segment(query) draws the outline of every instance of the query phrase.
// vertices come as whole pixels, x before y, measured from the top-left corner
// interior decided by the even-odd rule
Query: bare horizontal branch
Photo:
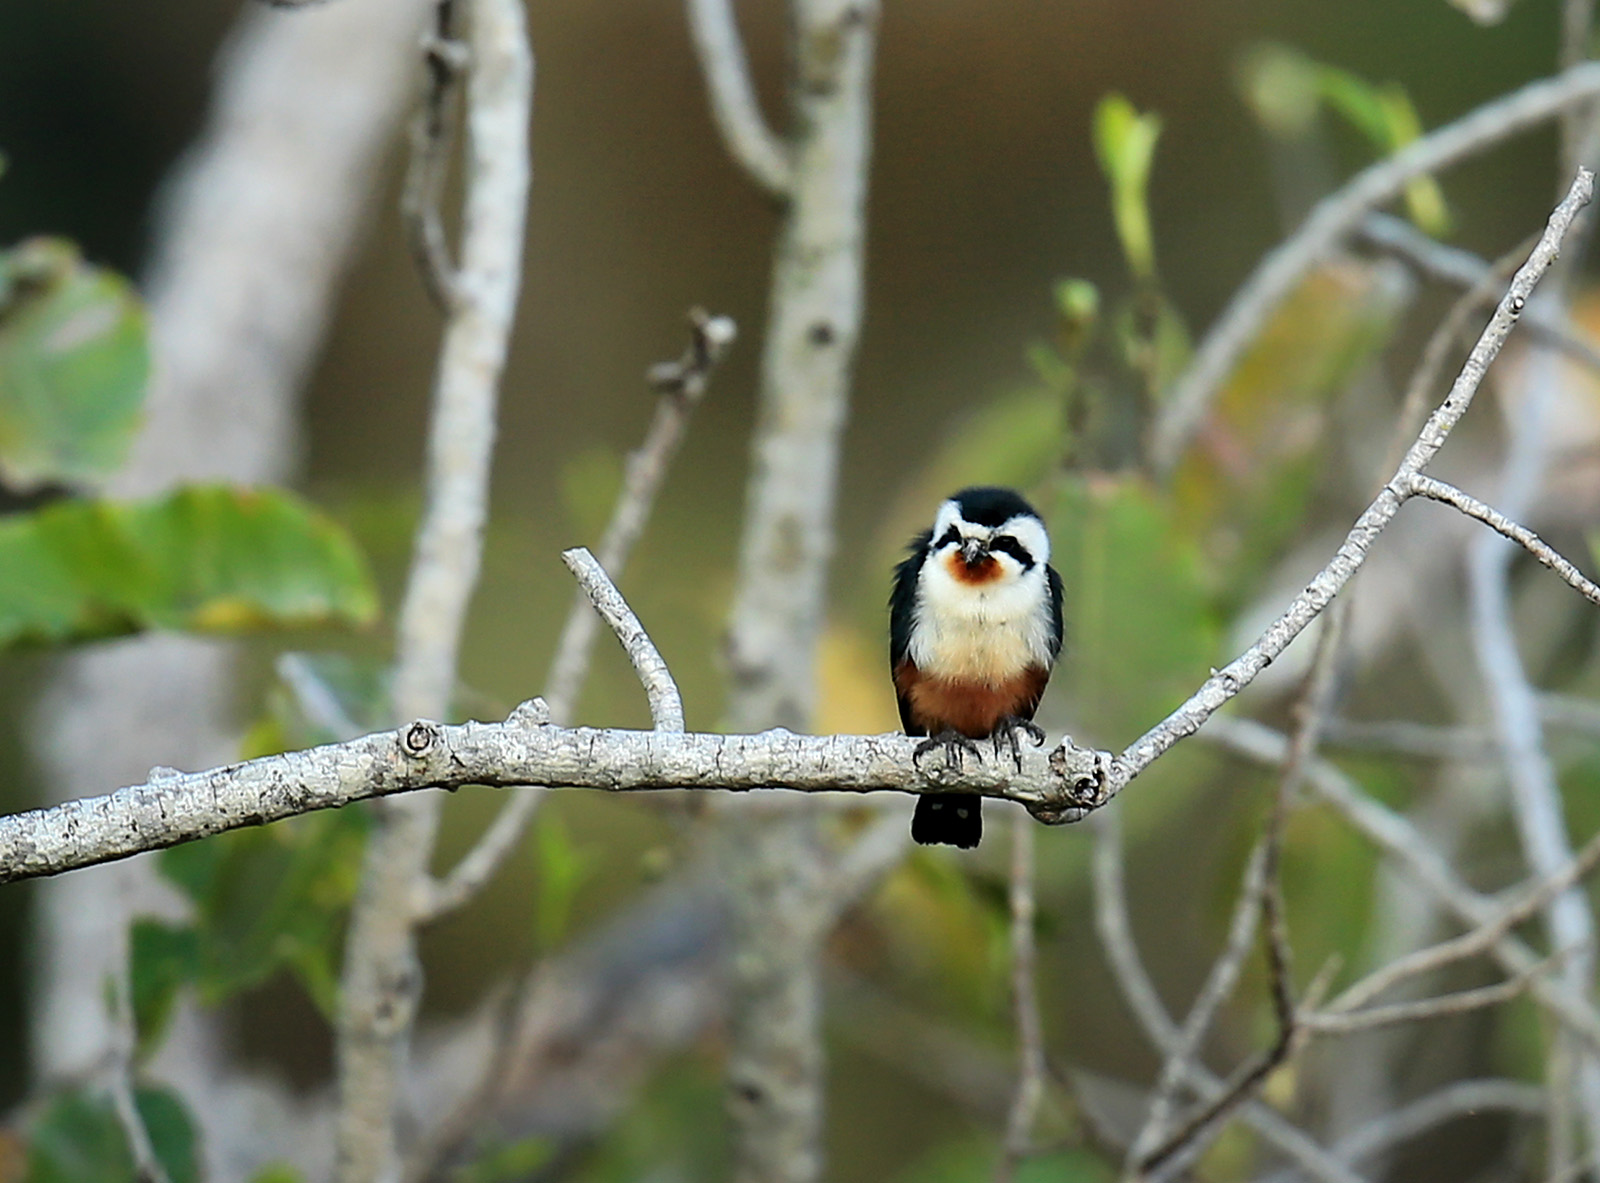
[[[533,785],[616,790],[780,788],[810,792],[943,791],[953,788],[1020,802],[1042,821],[1067,820],[1070,801],[1094,793],[1110,756],[1076,747],[1069,739],[1053,750],[1024,749],[1020,773],[1009,760],[969,761],[958,774],[939,761],[915,763],[916,739],[896,733],[873,736],[805,736],[778,729],[747,736],[550,726],[542,700],[529,700],[504,723],[447,725],[426,721],[342,743],[277,755],[196,773],[163,776],[110,794],[0,818],[0,882],[49,875],[231,830],[367,799],[434,787]]]

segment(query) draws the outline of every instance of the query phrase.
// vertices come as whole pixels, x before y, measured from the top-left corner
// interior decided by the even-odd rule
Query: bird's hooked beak
[[[965,539],[961,547],[961,557],[968,567],[975,566],[986,558],[988,554],[988,547],[986,542],[976,539]]]

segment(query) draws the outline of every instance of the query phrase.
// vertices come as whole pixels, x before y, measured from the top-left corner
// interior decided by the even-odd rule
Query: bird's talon
[[[1018,732],[1023,732],[1033,741],[1034,747],[1043,746],[1046,737],[1044,731],[1030,720],[1015,716],[1006,716],[999,721],[991,737],[996,757],[1000,756],[1002,749],[1002,743],[1008,744],[1016,770],[1021,773],[1023,765],[1018,736]]]
[[[928,738],[918,745],[913,754],[914,764],[920,768],[922,758],[930,752],[943,749],[945,755],[946,768],[961,771],[964,767],[964,755],[969,752],[981,763],[981,751],[976,743],[970,738],[952,730],[946,730],[933,737]]]

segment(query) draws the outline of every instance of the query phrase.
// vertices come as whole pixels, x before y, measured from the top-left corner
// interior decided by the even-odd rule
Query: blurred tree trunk
[[[167,184],[147,273],[155,369],[145,428],[128,465],[108,490],[115,495],[143,496],[185,481],[278,482],[293,478],[296,468],[299,392],[322,339],[334,297],[369,210],[383,157],[413,93],[415,51],[425,0],[344,0],[312,11],[284,12],[249,5],[218,59],[216,91],[204,131]],[[142,780],[153,765],[204,768],[233,759],[238,729],[230,701],[235,663],[231,644],[176,636],[148,636],[96,647],[65,659],[37,710],[37,755],[55,801]],[[107,968],[125,955],[130,917],[180,906],[145,857],[48,881],[39,888],[31,1046],[34,1077],[43,1081],[85,1070],[101,1058],[112,1036],[102,997]],[[204,1127],[212,1179],[238,1178],[265,1156],[311,1161],[318,1140],[303,1127],[263,1129],[260,1088],[222,1089],[228,1070],[215,1056],[209,1021],[191,1014],[179,1023],[157,1066],[187,1093]],[[229,1118],[230,1095],[242,1106]]]
[[[733,687],[727,720],[734,731],[751,732],[778,726],[804,732],[813,720],[818,643],[825,621],[828,566],[833,546],[838,458],[861,319],[865,203],[871,140],[871,85],[877,10],[868,0],[795,0],[791,7],[790,160],[786,217],[777,243],[737,589],[727,648]],[[820,1176],[823,1103],[819,960],[831,913],[825,844],[816,803],[803,799],[776,805],[740,800],[725,818],[722,835],[734,937],[729,1099],[736,1127],[736,1178],[745,1183],[806,1183]]]

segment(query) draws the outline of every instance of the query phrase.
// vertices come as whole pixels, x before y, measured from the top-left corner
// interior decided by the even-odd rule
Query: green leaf
[[[376,594],[362,556],[342,528],[287,491],[190,486],[158,500],[123,504],[98,501],[64,501],[0,520],[0,649],[16,644],[73,641],[157,628],[224,633],[271,626],[369,622],[377,612]]]
[[[199,936],[192,927],[173,925],[163,921],[143,918],[133,921],[130,936],[130,971],[132,1006],[140,1053],[147,1053],[158,1044],[173,1010],[179,988],[195,979],[199,966]]]
[[[131,1151],[109,1100],[82,1088],[65,1093],[53,1101],[30,1130],[27,1179],[32,1183],[136,1183],[136,1169]],[[181,1101],[168,1090],[151,1088],[135,1089],[135,1104],[157,1157],[174,1183],[198,1183],[200,1177],[194,1127]]]
[[[1266,42],[1250,48],[1242,60],[1238,78],[1245,100],[1268,131],[1285,140],[1302,139],[1313,127],[1318,110],[1325,107],[1340,115],[1364,137],[1379,155],[1391,155],[1422,135],[1421,121],[1405,89],[1396,83],[1376,84],[1339,67],[1321,63],[1290,47]],[[1446,234],[1450,227],[1450,214],[1436,179],[1424,175],[1409,182],[1405,191],[1408,213],[1419,228],[1432,235]]]
[[[1155,272],[1153,236],[1149,215],[1147,190],[1154,152],[1161,128],[1161,119],[1155,114],[1140,115],[1124,95],[1110,94],[1095,107],[1093,133],[1097,156],[1111,187],[1113,217],[1121,245],[1133,276],[1142,281],[1153,280]]]
[[[171,1183],[199,1183],[200,1176],[196,1132],[186,1109],[176,1094],[166,1089],[138,1088],[135,1092],[135,1102],[150,1139],[156,1158],[165,1166]]]
[[[344,920],[357,886],[368,820],[362,810],[325,811],[264,827],[232,832],[162,852],[160,870],[195,902],[193,981],[203,1001],[214,1004],[245,988],[257,985],[282,968],[294,973],[323,1013],[331,1016],[336,1002],[339,952]]]
[[[84,484],[105,476],[121,465],[138,427],[149,374],[147,327],[143,308],[129,283],[117,274],[84,264],[74,246],[65,240],[38,238],[0,254],[0,482],[23,492],[47,483]]]
[[[542,1168],[550,1164],[555,1157],[556,1146],[548,1137],[533,1136],[492,1147],[474,1162],[456,1172],[452,1177],[452,1183],[517,1183],[540,1176]]]
[[[303,1174],[291,1165],[280,1163],[275,1163],[263,1167],[250,1179],[250,1183],[305,1183]]]
[[[937,1143],[922,1157],[894,1177],[894,1183],[986,1183],[993,1178],[1000,1150],[991,1139],[966,1137]],[[1030,1156],[1018,1165],[1014,1178],[1017,1183],[1111,1183],[1116,1174],[1105,1162],[1083,1150],[1065,1150]]]

